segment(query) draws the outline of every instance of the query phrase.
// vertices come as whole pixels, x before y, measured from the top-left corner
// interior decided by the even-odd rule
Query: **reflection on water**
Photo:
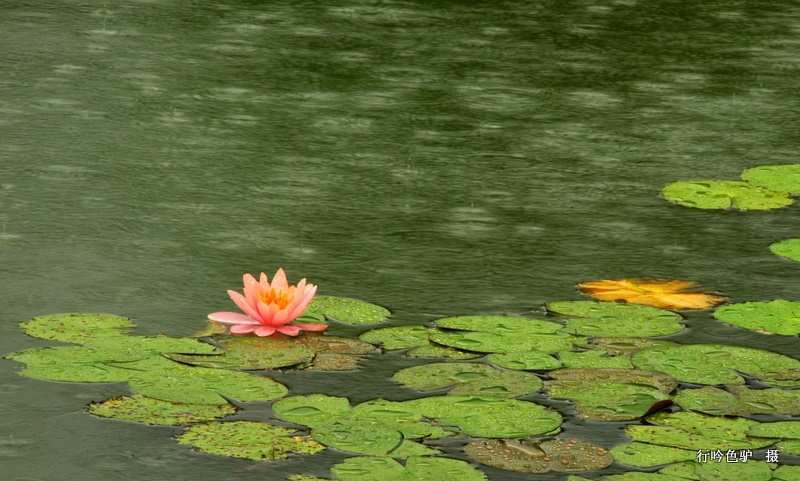
[[[68,2],[48,6],[9,2],[0,7],[0,93],[0,286],[4,295],[0,348],[3,353],[34,345],[16,326],[33,315],[69,311],[101,311],[136,317],[145,333],[189,334],[209,312],[229,308],[225,290],[237,286],[242,272],[285,270],[320,285],[321,294],[355,297],[385,305],[404,318],[417,314],[523,313],[554,300],[580,298],[573,285],[583,280],[649,275],[697,280],[738,300],[796,299],[797,265],[769,253],[767,244],[799,235],[793,207],[773,212],[704,212],[675,206],[658,197],[660,187],[675,180],[735,178],[748,166],[797,162],[799,131],[794,103],[798,87],[800,8],[793,2],[710,3],[610,1],[520,2],[479,5],[421,2],[278,3]],[[2,410],[4,419],[31,423],[28,428],[3,427],[0,455],[26,439],[24,458],[14,458],[12,476],[49,480],[69,472],[80,479],[153,478],[193,479],[200,472],[240,479],[277,479],[300,470],[327,477],[327,467],[300,469],[303,460],[287,461],[274,470],[197,455],[165,441],[165,432],[74,416],[36,424],[37,409]],[[690,330],[677,339],[764,347],[797,357],[797,339],[769,337],[729,327],[702,313],[690,315]],[[10,406],[32,397],[62,407],[55,385],[17,377],[7,360],[0,384],[23,387]],[[83,399],[60,411],[81,410]],[[492,471],[492,479],[512,479]]]

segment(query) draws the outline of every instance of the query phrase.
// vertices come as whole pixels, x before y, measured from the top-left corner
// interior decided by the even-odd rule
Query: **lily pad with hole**
[[[800,194],[800,164],[789,164],[785,165],[770,165],[760,166],[748,169],[741,175],[742,179],[754,185],[766,188],[772,191],[791,194]]]
[[[690,461],[696,459],[697,451],[673,447],[663,446],[638,442],[629,443],[618,445],[611,449],[611,453],[616,461],[625,464],[642,468],[649,468],[662,465],[670,464],[681,461]]]
[[[574,400],[576,409],[581,418],[593,421],[620,421],[636,419],[647,414],[656,403],[671,398],[668,394],[676,384],[672,378],[663,373],[636,370],[594,369],[579,370],[575,369],[566,369],[550,373],[554,379],[546,383],[550,397]]]
[[[410,367],[399,371],[391,378],[402,384],[418,391],[428,391],[453,387],[449,394],[454,395],[486,395],[504,397],[515,397],[540,390],[543,384],[539,378],[532,374],[509,371],[500,371],[487,365],[478,363],[437,363]]]
[[[530,442],[513,439],[489,439],[471,442],[465,448],[466,454],[484,464],[500,469],[530,473],[541,473],[550,471],[565,472],[577,472],[590,471],[604,468],[614,462],[613,456],[605,449],[584,441],[574,440],[555,439],[539,442]]]
[[[610,369],[633,369],[633,365],[628,356],[615,354],[604,350],[591,350],[587,351],[559,351],[558,356],[565,368],[593,369],[597,368]]]
[[[70,314],[59,314],[43,316],[21,323],[22,330],[30,336],[39,338],[79,344],[84,344],[100,338],[112,336],[124,336],[136,325],[129,319],[113,315],[84,313],[74,313]]]
[[[227,402],[223,396],[244,402],[256,402],[272,400],[286,395],[288,391],[285,386],[267,377],[259,376],[243,372],[199,367],[190,367],[166,360],[152,359],[129,363],[124,366],[133,372],[128,382],[129,386],[134,392],[150,397],[167,401],[194,404],[210,404],[221,405]]]
[[[298,322],[303,323],[305,318],[318,322],[326,319],[330,319],[347,324],[358,325],[373,324],[383,322],[389,317],[390,313],[388,310],[380,306],[359,300],[324,296],[315,297]]]
[[[800,303],[784,300],[775,300],[770,302],[748,302],[723,306],[714,311],[714,317],[722,322],[751,330],[788,336],[800,335]]]
[[[550,354],[540,351],[533,350],[529,351],[524,351],[508,353],[498,353],[487,355],[487,360],[496,365],[507,369],[518,370],[550,370],[562,367],[561,362]]]
[[[743,416],[757,414],[777,414],[795,416],[800,416],[800,390],[789,390],[776,388],[762,389],[751,389],[745,386],[737,385],[727,387],[727,391],[710,386],[706,386],[700,389],[683,389],[675,396],[674,401],[685,409],[720,416],[728,415]]]
[[[708,481],[768,481],[772,479],[772,473],[769,465],[762,461],[749,460],[745,463],[737,463],[715,462],[701,463],[690,461],[681,462],[661,469],[660,474],[679,476],[685,479],[692,479]]]
[[[462,430],[465,434],[476,437],[493,438],[515,438],[557,433],[562,422],[561,416],[551,409],[529,402],[497,397],[481,396],[437,396],[402,402],[403,404],[421,412],[424,416],[436,420],[441,426],[453,426]]]
[[[800,384],[800,361],[777,353],[750,348],[712,344],[698,344],[694,345],[668,346],[650,347],[632,355],[632,363],[639,369],[654,370],[668,373],[680,381],[707,385],[730,384],[744,384],[744,380],[736,371],[742,372],[770,384],[785,385]]]
[[[110,399],[100,403],[91,403],[87,410],[90,414],[100,417],[117,419],[155,425],[178,425],[205,422],[225,417],[236,413],[237,408],[231,404],[217,405],[203,405],[176,403],[154,399],[139,395],[134,395]]]
[[[775,255],[788,258],[792,260],[800,262],[800,239],[789,239],[769,245],[770,249]]]
[[[113,366],[114,361],[117,353],[111,350],[99,348],[80,346],[51,347],[35,348],[10,354],[5,357],[26,364],[19,374],[29,377],[47,380],[73,382],[120,382],[128,380],[132,374],[130,371]]]
[[[598,336],[625,337],[629,336],[648,337],[660,336],[677,333],[684,329],[681,316],[673,312],[648,306],[614,302],[582,301],[563,301],[545,304],[549,312],[570,316],[561,332],[591,336]]]
[[[263,423],[244,421],[234,422],[215,422],[190,426],[181,434],[176,436],[178,443],[191,446],[195,449],[207,453],[239,458],[258,460],[272,460],[286,458],[293,454],[313,454],[326,449],[323,445],[306,436],[292,436],[296,430],[278,427]]]
[[[690,207],[705,209],[728,209],[734,207],[740,210],[767,210],[781,208],[791,204],[792,200],[788,194],[774,191],[758,187],[746,182],[734,181],[680,181],[668,185],[662,189],[661,193],[668,200]]]
[[[754,449],[765,447],[774,443],[776,439],[755,437],[747,435],[748,430],[760,423],[744,418],[715,417],[693,412],[676,412],[674,413],[658,413],[648,417],[647,421],[654,425],[628,425],[625,430],[627,435],[637,441],[647,443],[693,450],[731,450]]]
[[[485,481],[487,476],[466,462],[454,459],[414,456],[410,456],[404,466],[389,457],[358,457],[348,459],[343,463],[334,466],[331,471],[337,480],[342,481],[440,481],[445,480],[474,481]]]

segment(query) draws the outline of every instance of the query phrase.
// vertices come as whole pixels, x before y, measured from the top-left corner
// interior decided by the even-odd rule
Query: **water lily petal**
[[[236,305],[250,317],[256,320],[260,321],[261,316],[258,310],[251,306],[247,299],[241,294],[237,292],[232,290],[228,290],[229,295]]]
[[[289,313],[288,317],[289,321],[293,320],[300,316],[307,308],[311,301],[312,301],[317,289],[317,285],[306,286],[306,291],[299,295],[301,296],[295,298],[295,301],[292,306],[289,306]]]
[[[272,321],[272,325],[283,325],[294,319],[288,319],[289,312],[285,310],[278,310],[273,316]]]
[[[230,330],[231,334],[248,334],[253,332],[260,327],[260,322],[258,325],[246,324],[242,324],[231,326]]]
[[[276,327],[277,331],[286,335],[293,336],[297,336],[301,330],[298,325],[282,325],[284,326]]]
[[[267,276],[263,271],[260,275],[259,285],[261,290],[267,290],[270,288],[270,284]]]
[[[271,326],[263,326],[256,328],[254,331],[258,336],[263,337],[269,336],[275,333],[276,332],[276,328]]]
[[[288,290],[288,284],[285,272],[282,268],[279,268],[274,277],[270,285],[273,288],[277,290]]]
[[[250,317],[244,314],[232,312],[216,312],[208,314],[208,319],[213,321],[227,324],[248,325],[260,325],[261,323],[257,320]]]
[[[246,298],[248,303],[251,307],[255,307],[256,303],[258,299],[259,283],[253,276],[249,274],[243,275],[245,299]]]
[[[293,325],[298,327],[302,331],[313,331],[317,332],[326,330],[329,326],[327,324],[309,323],[298,323]]]
[[[258,308],[259,315],[259,319],[263,324],[268,325],[272,325],[273,310],[271,312],[269,305],[265,304],[264,302],[259,300],[257,304]]]

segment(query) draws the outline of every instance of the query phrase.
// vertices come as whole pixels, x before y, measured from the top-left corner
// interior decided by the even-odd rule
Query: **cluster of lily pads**
[[[132,394],[89,405],[91,415],[149,424],[184,426],[176,441],[203,453],[265,461],[335,449],[355,456],[331,468],[332,478],[340,481],[397,480],[486,479],[486,475],[467,461],[443,457],[438,447],[444,438],[463,439],[465,457],[494,468],[531,473],[555,472],[572,473],[600,470],[616,461],[635,470],[623,475],[607,475],[604,480],[674,480],[697,479],[800,480],[800,466],[779,466],[761,461],[725,465],[697,463],[697,450],[759,449],[774,445],[784,455],[800,455],[800,421],[790,419],[800,413],[800,360],[763,350],[712,344],[684,345],[656,338],[684,330],[682,315],[664,309],[614,302],[582,301],[553,302],[534,317],[463,316],[438,319],[430,325],[391,326],[390,312],[380,306],[350,299],[317,297],[303,316],[314,321],[372,327],[355,339],[308,333],[296,338],[234,337],[209,331],[201,339],[132,335],[133,322],[117,316],[94,314],[46,315],[21,324],[30,336],[74,344],[29,349],[6,356],[25,364],[20,374],[45,380],[79,382],[126,382]],[[287,388],[269,377],[270,370],[355,370],[361,357],[379,350],[404,350],[408,357],[434,358],[433,362],[396,371],[392,379],[408,388],[412,399],[400,401],[376,399],[352,406],[348,399],[322,393],[290,396]],[[800,304],[788,301],[732,304],[716,310],[715,318],[732,325],[787,336],[800,334]],[[560,435],[562,416],[555,410],[518,397],[540,396],[571,401],[582,420],[628,422],[625,432],[632,441],[609,449]],[[222,419],[239,411],[241,402],[271,402],[274,418],[261,422]],[[761,422],[745,417],[769,413],[776,421]],[[321,480],[300,474],[291,481]],[[665,465],[658,473],[644,472]],[[712,468],[723,474],[708,475]]]

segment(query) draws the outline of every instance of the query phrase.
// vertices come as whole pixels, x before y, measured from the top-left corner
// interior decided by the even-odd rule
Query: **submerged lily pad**
[[[93,403],[87,408],[90,414],[100,417],[117,419],[155,425],[178,425],[211,421],[215,419],[222,418],[236,413],[237,408],[231,404],[217,405],[204,405],[177,403],[154,399],[139,395],[135,395],[109,399],[101,403]]]
[[[788,384],[796,382],[800,384],[800,361],[772,352],[742,347],[711,344],[698,344],[696,345],[666,346],[651,347],[635,353],[632,357],[633,364],[639,369],[654,370],[668,373],[680,381],[707,385],[726,384],[744,384],[744,379],[738,375],[737,370],[771,384]]]
[[[746,182],[734,181],[682,181],[673,183],[661,189],[662,194],[666,199],[685,206],[706,209],[727,209],[733,207],[743,210],[766,210],[784,207],[791,204],[792,200],[788,194],[757,187]]]
[[[582,301],[560,301],[546,304],[546,308],[552,312],[574,317],[568,320],[561,332],[591,336],[614,336],[625,337],[629,336],[650,337],[660,336],[677,333],[684,329],[681,316],[673,312],[648,306],[614,302]]]
[[[760,166],[748,169],[741,175],[742,179],[754,185],[766,188],[772,191],[793,194],[800,194],[800,164],[787,164],[789,165]]]
[[[30,336],[39,338],[79,344],[83,344],[106,337],[123,336],[136,325],[129,319],[111,315],[85,313],[59,314],[43,316],[21,323],[22,330]]]
[[[800,303],[783,300],[775,300],[770,302],[748,302],[719,307],[714,313],[714,317],[722,322],[752,330],[789,336],[800,335]]]
[[[499,440],[489,439],[471,442],[465,448],[466,454],[484,464],[500,469],[522,472],[539,473],[550,471],[569,472],[580,472],[601,469],[613,463],[614,459],[608,450],[583,441],[554,439],[536,443],[524,442],[514,439],[505,439]]]
[[[661,469],[659,473],[663,475],[668,475],[679,476],[683,479],[691,479],[713,481],[768,481],[772,479],[772,475],[771,470],[768,464],[761,461],[748,460],[746,463],[718,463],[714,462],[704,463],[699,463],[691,461],[675,464]]]
[[[186,429],[183,434],[176,436],[178,443],[191,446],[200,451],[208,453],[232,457],[259,460],[271,460],[285,458],[295,453],[313,454],[325,449],[323,445],[307,437],[297,436],[291,436],[294,430],[256,422],[238,421],[236,422],[216,422],[191,426]]]
[[[770,245],[770,250],[776,255],[788,258],[792,260],[800,262],[800,239],[788,239]]]
[[[453,479],[461,481],[486,481],[486,475],[477,470],[466,462],[454,459],[410,456],[405,463],[405,467],[393,459],[386,457],[359,457],[347,459],[346,461],[331,468],[332,474],[340,481],[439,481]]]
[[[446,426],[454,426],[460,428],[465,434],[476,437],[493,438],[515,438],[555,433],[562,422],[561,416],[555,411],[533,403],[498,397],[478,396],[438,396],[406,401],[401,403]]]
[[[713,387],[707,386],[700,389],[683,389],[675,396],[674,401],[685,409],[720,416],[727,415],[778,414],[800,416],[800,390],[788,390],[775,388],[763,389],[752,389],[740,386],[729,386],[727,391]]]
[[[313,319],[317,322],[327,319],[332,319],[344,323],[355,325],[371,324],[383,322],[389,317],[390,313],[387,309],[377,305],[358,300],[342,298],[321,296],[317,296],[312,301],[299,321],[302,322],[304,317]]]
[[[508,353],[497,353],[487,356],[487,360],[500,367],[516,370],[549,370],[561,368],[563,366],[559,360],[547,353],[539,351],[532,350],[530,351],[524,351]]]
[[[759,422],[741,418],[733,418],[715,417],[693,412],[677,412],[675,413],[657,413],[646,419],[656,425],[630,425],[625,430],[626,434],[635,440],[641,442],[692,450],[726,450],[755,449],[765,447],[774,443],[776,439],[751,437],[746,433]]]
[[[525,373],[500,371],[484,364],[476,363],[436,363],[406,368],[396,373],[392,378],[396,381],[411,388],[423,391],[435,390],[455,386],[448,394],[455,395],[486,395],[504,397],[515,397],[540,390],[543,384],[539,378],[531,374]]]
[[[564,369],[550,373],[554,379],[546,384],[551,397],[575,400],[576,409],[581,418],[593,421],[619,421],[635,419],[644,416],[657,402],[669,399],[668,393],[678,384],[669,375],[659,372],[619,369]]]
[[[624,444],[618,445],[611,449],[611,453],[616,461],[625,464],[642,468],[648,468],[683,461],[690,461],[696,459],[697,451],[673,447],[650,444],[638,442],[633,442]]]

